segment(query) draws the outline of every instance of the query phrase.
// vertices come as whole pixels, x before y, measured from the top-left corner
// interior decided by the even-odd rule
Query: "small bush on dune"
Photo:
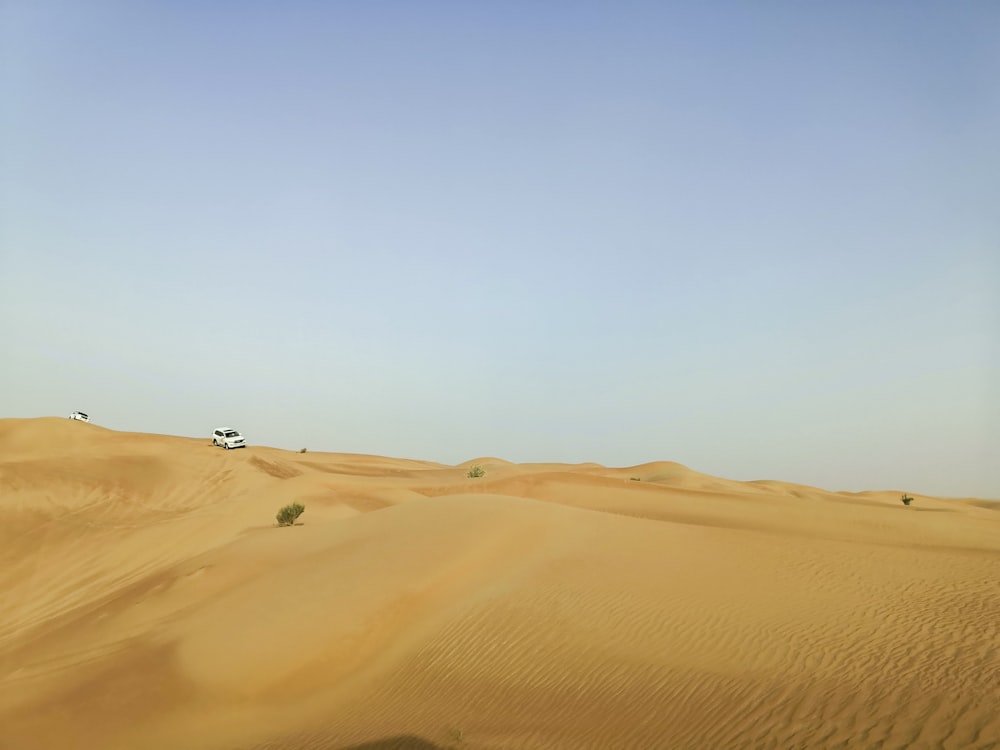
[[[482,466],[478,465],[474,465],[468,470],[467,475],[468,478],[479,478],[485,475],[485,471]]]
[[[300,449],[299,453],[303,454],[307,452],[307,449],[305,448],[301,448],[303,449]]]
[[[279,526],[285,526],[294,525],[299,516],[303,513],[305,509],[303,505],[299,503],[294,503],[285,506],[277,513],[276,517]]]
[[[633,481],[641,481],[641,479],[642,478],[633,476],[634,477],[630,477],[630,480]]]
[[[913,500],[913,498],[909,496],[904,493],[901,498],[901,500],[904,505],[909,506]]]

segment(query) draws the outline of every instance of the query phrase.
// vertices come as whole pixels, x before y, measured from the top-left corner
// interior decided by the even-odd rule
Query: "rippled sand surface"
[[[667,461],[617,469],[598,465],[516,464],[485,457],[457,466],[363,455],[296,453],[261,447],[226,452],[201,439],[116,432],[64,419],[0,420],[0,749],[320,750],[330,748],[979,748],[1000,748],[1000,503],[920,497],[904,508],[897,492],[838,493],[775,481],[739,482],[710,477]],[[277,508],[297,500],[307,507],[297,527],[276,528]],[[472,463],[485,467],[482,479],[465,476]]]

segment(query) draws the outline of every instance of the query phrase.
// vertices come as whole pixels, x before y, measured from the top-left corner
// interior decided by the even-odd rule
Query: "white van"
[[[231,428],[216,428],[213,433],[213,446],[221,446],[228,450],[236,448],[246,448],[245,438],[237,431]]]

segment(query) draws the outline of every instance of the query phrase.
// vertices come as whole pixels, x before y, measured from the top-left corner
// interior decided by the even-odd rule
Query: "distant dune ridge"
[[[613,469],[593,464],[516,464],[487,456],[455,466],[371,456],[286,451],[262,447],[226,452],[201,439],[117,432],[64,419],[0,419],[0,748],[99,750],[314,750],[338,748],[1000,748],[1000,511],[988,502],[917,496],[904,508],[897,492],[840,493],[775,481],[740,482],[711,477],[667,461]],[[292,501],[306,505],[298,526],[277,528],[274,513]],[[486,469],[481,479],[465,476],[474,464]]]

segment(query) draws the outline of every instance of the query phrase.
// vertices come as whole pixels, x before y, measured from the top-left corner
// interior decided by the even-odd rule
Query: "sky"
[[[0,0],[0,417],[64,416],[79,408],[110,429],[207,437],[218,426],[236,426],[253,444],[424,459],[452,464],[487,455],[518,462],[595,462],[614,467],[665,459],[732,480],[776,479],[840,490],[890,489],[936,495],[1000,498],[1000,4],[994,2],[437,2],[139,2]]]

